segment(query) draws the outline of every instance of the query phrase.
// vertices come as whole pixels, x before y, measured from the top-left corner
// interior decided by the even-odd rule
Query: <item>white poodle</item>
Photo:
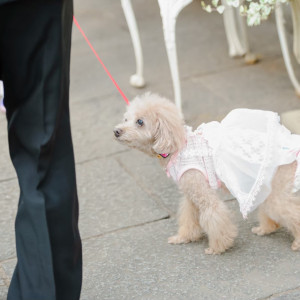
[[[134,99],[129,106],[124,116],[124,121],[115,127],[114,133],[117,140],[121,143],[141,151],[153,157],[158,158],[163,169],[175,180],[185,196],[179,211],[179,227],[178,234],[169,238],[169,243],[175,244],[186,243],[199,240],[205,232],[209,238],[209,247],[204,251],[208,254],[219,254],[232,246],[237,233],[236,227],[233,223],[230,212],[224,202],[218,198],[217,188],[227,188],[238,201],[240,205],[240,209],[244,217],[259,206],[259,226],[251,230],[258,235],[264,235],[273,232],[281,226],[285,227],[294,235],[293,250],[300,250],[300,198],[297,192],[300,187],[300,166],[297,162],[300,149],[300,136],[291,134],[285,127],[280,124],[278,116],[275,112],[244,109],[236,109],[231,112],[220,122],[211,122],[200,126],[194,131],[189,127],[185,125],[181,114],[173,103],[166,99],[154,94],[148,93]]]

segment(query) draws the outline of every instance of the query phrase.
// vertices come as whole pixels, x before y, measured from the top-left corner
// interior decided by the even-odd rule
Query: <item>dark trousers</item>
[[[72,0],[23,0],[0,5],[0,79],[4,80],[5,96],[5,105],[7,110],[9,145],[10,155],[17,173],[20,189],[20,196],[15,225],[17,256],[18,260],[8,292],[8,300],[71,300],[79,299],[82,279],[82,256],[81,243],[78,227],[78,203],[73,150],[70,127],[69,108],[69,83],[70,51],[73,7]]]

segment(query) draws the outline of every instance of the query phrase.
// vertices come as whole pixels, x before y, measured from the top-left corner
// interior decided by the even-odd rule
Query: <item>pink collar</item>
[[[163,153],[158,155],[163,158],[167,158],[170,154],[166,153]]]

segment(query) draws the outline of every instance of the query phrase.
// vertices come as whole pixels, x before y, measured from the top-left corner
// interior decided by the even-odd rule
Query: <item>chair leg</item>
[[[145,81],[143,75],[143,58],[141,44],[139,34],[135,17],[132,7],[131,0],[121,0],[121,3],[123,10],[128,26],[132,41],[135,55],[136,63],[136,74],[132,75],[130,78],[130,83],[132,86],[140,88],[145,86]]]
[[[298,96],[300,96],[300,85],[297,79],[292,65],[291,58],[288,47],[285,28],[284,24],[285,22],[282,7],[280,3],[277,3],[277,5],[275,11],[277,29],[280,43],[283,56],[286,68],[290,79],[294,87],[295,91]],[[299,17],[297,18],[293,18],[294,25],[294,29],[297,33],[299,32],[297,28],[295,28],[296,24],[298,27],[299,23]],[[296,15],[295,11],[292,16]],[[296,48],[299,53],[299,47],[298,49]],[[298,8],[300,6],[298,4],[297,6]],[[298,36],[296,40],[299,40]],[[298,1],[293,1],[296,2]],[[295,51],[295,46],[294,49]]]
[[[300,5],[299,1],[291,1],[290,3],[292,11],[293,25],[293,51],[296,59],[299,64],[300,64]]]
[[[175,101],[176,106],[181,110],[181,90],[179,73],[178,64],[176,44],[175,37],[176,39],[175,32],[175,28],[176,20],[175,18],[169,19],[163,17],[162,19],[163,23],[164,31],[164,35],[165,43],[168,59],[170,69],[173,85]]]
[[[177,107],[181,110],[181,91],[178,64],[176,46],[176,35],[175,33],[176,19],[179,14],[183,8],[192,2],[194,0],[158,0],[163,26],[164,37],[167,54],[170,68],[173,85],[174,91],[175,102]]]
[[[227,7],[226,8],[223,14],[223,17],[226,35],[229,48],[229,56],[232,57],[242,56],[248,53],[249,51],[248,37],[247,36],[245,21],[240,15],[238,9],[231,6],[228,6],[226,0],[222,0],[222,4]]]

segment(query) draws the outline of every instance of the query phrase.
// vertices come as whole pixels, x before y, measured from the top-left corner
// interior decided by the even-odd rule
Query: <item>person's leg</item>
[[[18,260],[8,293],[8,300],[28,300],[39,299],[74,300],[80,297],[82,275],[81,244],[78,228],[78,206],[73,149],[70,129],[69,108],[69,72],[72,14],[72,0],[50,1],[33,1],[22,1],[0,6],[0,51],[1,77],[4,81],[5,95],[5,104],[7,111],[10,154],[17,173],[21,192],[15,226],[17,254]]]

